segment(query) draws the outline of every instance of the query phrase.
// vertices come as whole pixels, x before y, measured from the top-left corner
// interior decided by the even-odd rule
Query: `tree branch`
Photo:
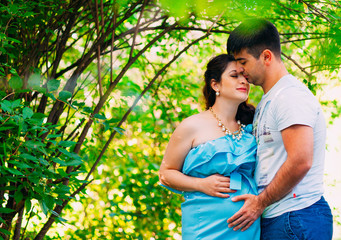
[[[282,52],[281,54],[286,58],[292,62],[303,72],[310,78],[312,77],[311,73],[309,73],[301,66],[293,59],[289,56]]]
[[[138,34],[139,27],[145,7],[148,2],[148,0],[144,0],[143,3],[137,23],[135,27],[135,31],[133,37],[131,48],[130,54],[129,55],[129,59],[131,59],[133,55],[134,48],[137,34]]]
[[[132,105],[125,114],[120,121],[117,126],[119,128],[126,120],[129,115],[136,106],[137,104],[144,95],[151,87],[161,74],[176,60],[193,45],[210,35],[210,31],[209,30],[206,34],[199,38],[195,40],[188,45],[175,56],[174,56],[172,60],[167,63],[154,77],[145,88],[138,97],[137,97]],[[114,130],[111,134],[105,145],[101,151],[95,162],[84,180],[88,180],[90,176],[93,172],[107,149],[112,140],[116,134],[116,130]]]

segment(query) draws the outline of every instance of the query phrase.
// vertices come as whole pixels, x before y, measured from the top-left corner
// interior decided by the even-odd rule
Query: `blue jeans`
[[[263,218],[261,221],[261,240],[283,240],[287,239],[294,240],[331,240],[333,231],[333,219],[330,208],[328,204],[322,196],[321,199],[312,205],[306,208],[299,210],[285,213],[277,217],[271,218]]]

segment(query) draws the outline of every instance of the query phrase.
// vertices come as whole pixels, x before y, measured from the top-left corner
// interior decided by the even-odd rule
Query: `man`
[[[253,132],[258,143],[257,162],[255,177],[259,195],[244,195],[233,197],[233,201],[245,201],[243,207],[228,220],[229,226],[237,230],[246,230],[262,214],[262,222],[261,239],[310,239],[328,240],[332,238],[332,214],[327,202],[323,199],[323,178],[326,125],[320,105],[308,88],[294,77],[288,73],[281,59],[281,52],[279,35],[275,26],[266,20],[254,19],[253,20],[241,23],[230,35],[227,44],[227,50],[229,54],[233,54],[243,70],[244,75],[250,83],[261,86],[264,92],[262,99],[257,107],[253,124],[254,128]]]

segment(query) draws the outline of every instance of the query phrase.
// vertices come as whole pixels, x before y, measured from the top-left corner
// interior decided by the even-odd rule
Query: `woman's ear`
[[[215,79],[211,79],[210,84],[211,88],[216,92],[219,91],[219,84]]]

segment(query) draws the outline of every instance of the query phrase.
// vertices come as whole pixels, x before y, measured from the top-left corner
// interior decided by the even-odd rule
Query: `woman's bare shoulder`
[[[186,130],[190,132],[194,132],[201,129],[205,124],[209,118],[207,111],[205,111],[188,117],[183,120],[179,125],[177,128],[177,129],[179,128],[183,130]]]

